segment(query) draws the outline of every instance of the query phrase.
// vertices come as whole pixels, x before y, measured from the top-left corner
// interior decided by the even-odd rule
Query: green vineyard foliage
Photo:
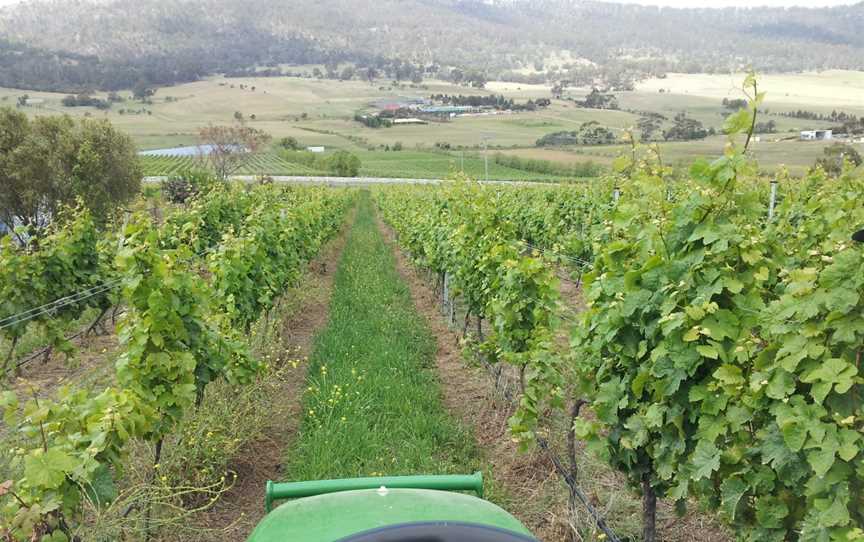
[[[67,210],[64,216],[40,238],[30,239],[28,245],[16,245],[10,235],[0,239],[0,334],[12,345],[8,353],[3,353],[0,376],[11,368],[17,342],[32,327],[39,327],[46,331],[50,346],[69,355],[73,347],[63,337],[64,324],[78,319],[90,307],[105,309],[111,305],[113,297],[110,289],[98,288],[106,281],[116,277],[108,271],[114,245],[113,240],[102,237],[89,211],[80,208]],[[80,292],[88,292],[87,295],[74,295]],[[64,303],[52,303],[62,299]]]
[[[351,192],[318,188],[283,188],[265,185],[253,189],[217,185],[159,228],[143,217],[135,217],[124,230],[123,241],[111,271],[123,279],[120,300],[128,309],[118,328],[122,352],[116,363],[117,385],[98,393],[64,387],[55,399],[31,399],[23,403],[11,390],[0,394],[5,423],[17,433],[21,444],[13,451],[12,466],[21,469],[22,478],[0,484],[0,536],[11,541],[70,540],[74,527],[81,519],[83,500],[103,506],[115,498],[131,440],[142,439],[159,444],[191,408],[195,408],[207,383],[222,377],[237,385],[250,381],[262,365],[246,349],[245,325],[258,318],[299,275],[300,269],[337,230],[352,197]],[[76,231],[74,224],[54,241],[70,250],[72,244],[59,242]],[[54,273],[73,279],[75,270],[57,268]],[[237,303],[251,292],[259,293],[254,302]],[[90,244],[86,254],[98,254]]]
[[[298,163],[290,162],[273,153],[258,153],[249,157],[236,174],[253,176],[266,175],[320,175],[324,173]],[[189,171],[210,169],[207,161],[196,155],[180,156],[154,156],[144,155],[138,157],[144,174],[148,176],[163,176],[182,175]]]
[[[830,179],[818,169],[802,180],[783,179],[773,218],[768,220],[768,184],[741,150],[731,145],[719,160],[697,163],[686,177],[675,178],[652,157],[621,163],[627,174],[600,186],[523,189],[493,188],[459,181],[435,188],[383,188],[376,195],[385,218],[419,266],[451,276],[453,290],[463,296],[472,313],[492,321],[495,332],[484,347],[496,359],[515,363],[524,376],[524,390],[510,429],[527,446],[534,440],[542,414],[576,399],[585,399],[595,416],[577,419],[574,429],[579,437],[641,490],[646,482],[658,495],[683,504],[694,498],[716,509],[742,541],[834,541],[863,539],[864,442],[860,368],[864,338],[864,249],[850,238],[864,222],[864,178],[859,171]],[[571,261],[584,268],[586,309],[572,329],[571,349],[563,354],[550,345],[557,288],[551,265]],[[616,204],[611,195],[616,186],[622,195]],[[540,252],[525,251],[525,240]]]

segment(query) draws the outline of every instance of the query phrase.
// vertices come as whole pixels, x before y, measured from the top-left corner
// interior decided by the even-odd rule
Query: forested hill
[[[128,88],[141,79],[157,85],[192,80],[212,72],[236,72],[257,65],[352,61],[361,66],[374,66],[382,76],[414,76],[451,68],[481,71],[487,76],[526,80],[635,77],[668,71],[722,71],[752,65],[763,72],[831,68],[864,68],[864,5],[819,9],[669,9],[575,0],[190,0],[27,0],[0,13],[0,85],[57,90]]]

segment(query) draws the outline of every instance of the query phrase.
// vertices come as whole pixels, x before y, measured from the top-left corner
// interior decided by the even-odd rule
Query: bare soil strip
[[[92,334],[75,340],[76,350],[68,360],[64,353],[49,351],[43,356],[39,356],[21,367],[16,375],[12,372],[5,383],[0,382],[0,388],[10,389],[23,398],[36,394],[39,398],[48,396],[64,385],[85,386],[97,384],[106,380],[110,368],[106,362],[116,357],[119,347],[117,336],[113,331],[110,313],[104,317],[107,334]]]
[[[264,515],[263,497],[266,481],[280,479],[285,450],[296,433],[301,417],[301,402],[308,364],[304,362],[288,372],[272,402],[273,408],[266,433],[268,437],[249,443],[236,458],[230,470],[238,475],[235,484],[213,507],[200,515],[195,522],[208,530],[205,539],[209,542],[236,542],[245,540]],[[290,309],[290,315],[282,324],[283,349],[292,357],[304,360],[310,355],[316,333],[326,325],[329,315],[329,304],[336,268],[346,241],[347,230],[354,221],[351,212],[341,233],[309,265],[308,271],[298,284],[284,295],[293,297],[294,303]]]
[[[473,431],[488,463],[493,466],[493,480],[505,497],[504,506],[519,519],[541,540],[550,541],[566,540],[567,529],[567,491],[547,457],[539,452],[519,453],[517,444],[510,438],[507,422],[512,413],[512,406],[499,398],[494,383],[484,369],[467,366],[464,361],[457,330],[450,329],[439,311],[439,299],[428,277],[416,269],[396,244],[394,232],[379,219],[379,226],[386,242],[393,247],[398,271],[408,285],[419,313],[423,315],[436,338],[438,347],[436,363],[446,406]]]

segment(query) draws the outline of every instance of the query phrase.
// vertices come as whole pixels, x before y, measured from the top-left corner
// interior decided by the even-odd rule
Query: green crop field
[[[378,152],[362,151],[358,153],[362,160],[361,175],[371,177],[444,178],[460,171],[472,178],[481,179],[485,178],[485,164],[482,154],[468,153],[457,151],[449,153],[440,153],[416,151]],[[489,180],[557,180],[565,177],[524,171],[495,163],[491,150],[488,158]]]
[[[485,178],[485,164],[482,154],[464,151],[442,152],[420,151],[355,151],[361,160],[360,176],[394,178],[446,178],[461,172],[473,178],[481,179]],[[326,171],[314,169],[303,164],[287,161],[276,153],[263,153],[254,156],[236,172],[242,175],[329,175]],[[190,169],[208,167],[206,162],[195,156],[145,156],[139,157],[145,176],[169,176]],[[572,176],[542,174],[513,168],[496,163],[493,151],[489,151],[489,180],[547,181],[570,180]]]
[[[172,175],[187,170],[204,166],[197,157],[189,156],[140,156],[139,158],[144,174],[150,176]]]
[[[301,164],[289,162],[273,153],[263,153],[252,156],[236,173],[240,175],[319,175],[327,173],[313,169]],[[180,173],[186,170],[200,168],[209,169],[207,162],[196,156],[149,156],[144,155],[138,157],[146,176],[168,176]]]

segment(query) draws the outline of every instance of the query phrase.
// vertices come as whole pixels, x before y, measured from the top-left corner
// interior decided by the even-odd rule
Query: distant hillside
[[[487,76],[542,80],[607,78],[614,85],[644,74],[672,71],[726,71],[748,65],[768,71],[864,67],[864,5],[819,9],[674,9],[571,0],[149,0],[29,0],[0,13],[0,85],[70,91],[91,88],[127,88],[141,80],[157,85],[193,80],[209,73],[242,70],[254,65],[351,62],[376,68],[379,74],[400,77],[418,70],[423,74],[450,67],[483,71]],[[551,54],[565,52],[571,62],[548,63]],[[400,63],[415,66],[416,70],[398,70]]]

